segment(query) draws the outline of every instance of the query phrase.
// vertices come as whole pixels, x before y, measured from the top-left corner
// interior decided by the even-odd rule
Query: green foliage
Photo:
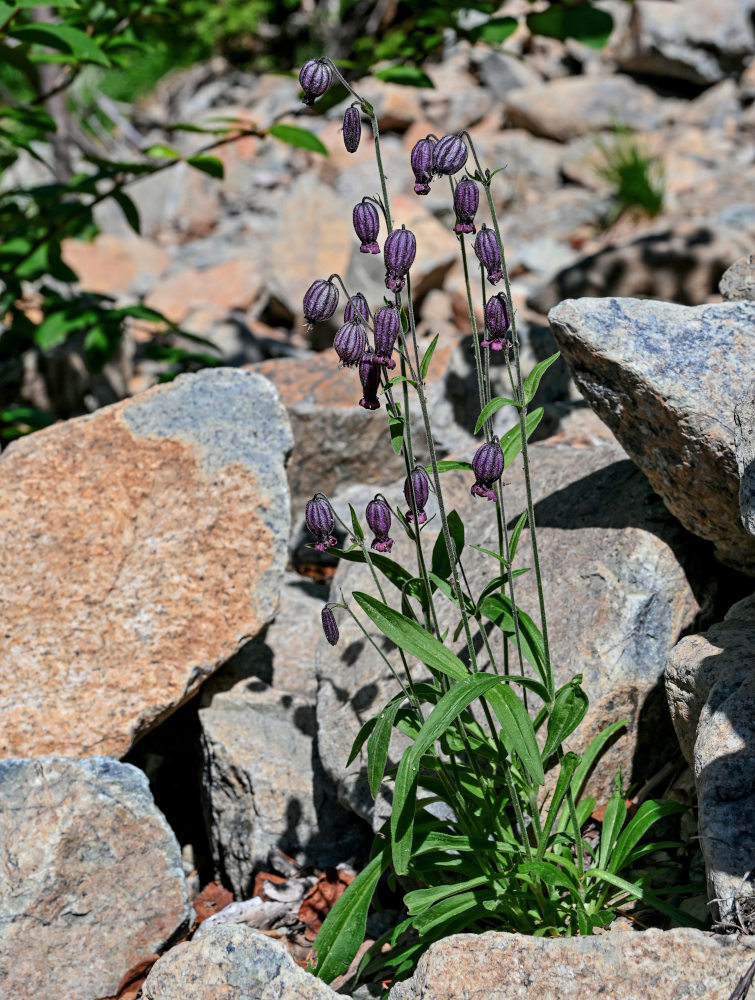
[[[626,127],[617,125],[614,130],[614,139],[608,143],[600,139],[595,143],[602,160],[595,168],[597,174],[611,186],[612,208],[607,223],[611,224],[620,216],[625,213],[654,217],[660,214],[663,208],[665,192],[665,175],[661,159],[650,154],[646,148]]]

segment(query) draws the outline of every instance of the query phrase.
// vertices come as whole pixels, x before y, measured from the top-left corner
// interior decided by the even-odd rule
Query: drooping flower
[[[496,501],[497,497],[492,487],[495,482],[500,479],[504,468],[504,457],[498,438],[494,438],[489,442],[482,444],[478,449],[472,461],[472,465],[476,480],[470,491],[473,495]]]
[[[316,279],[305,293],[303,300],[303,309],[306,322],[310,326],[317,322],[329,319],[336,310],[339,299],[338,289],[332,281],[323,279]]]
[[[339,638],[339,630],[331,605],[327,605],[322,609],[321,616],[323,631],[326,639],[331,646],[335,646],[338,642]]]
[[[365,323],[369,322],[371,314],[369,308],[366,298],[361,292],[356,292],[351,296],[344,309],[344,321],[349,322],[356,319],[361,316]]]
[[[380,552],[390,552],[394,541],[389,537],[389,533],[392,519],[390,508],[384,497],[379,494],[366,505],[366,520],[375,537],[370,548]]]
[[[306,504],[305,513],[305,522],[308,528],[316,538],[315,549],[322,551],[337,544],[337,540],[333,533],[335,518],[329,502],[322,494],[317,494]]]
[[[342,131],[345,148],[350,153],[355,153],[359,146],[361,135],[361,116],[359,110],[356,106],[352,105],[345,110]]]
[[[299,82],[304,92],[303,103],[309,106],[313,105],[315,100],[327,91],[332,81],[332,70],[324,58],[308,60],[299,72]]]
[[[416,254],[416,239],[413,233],[402,225],[401,229],[393,230],[386,238],[384,248],[384,259],[386,267],[386,276],[385,283],[387,288],[395,292],[399,291],[404,287],[405,277],[414,261]]]
[[[415,193],[419,195],[427,195],[430,189],[429,185],[433,175],[433,152],[437,141],[428,136],[424,139],[420,139],[412,149],[410,158],[411,166],[415,176]]]
[[[513,346],[513,340],[507,336],[511,321],[509,303],[506,294],[502,292],[488,298],[485,307],[485,327],[486,339],[481,340],[481,347],[487,347],[497,351]]]
[[[354,229],[361,242],[360,253],[379,253],[380,249],[377,241],[380,225],[380,218],[377,208],[370,202],[364,200],[353,207],[353,223]]]
[[[374,322],[375,362],[392,370],[397,365],[391,356],[399,333],[401,324],[399,311],[394,304],[381,306],[375,313]]]
[[[484,222],[474,242],[474,249],[476,256],[487,272],[488,282],[495,284],[503,278],[501,257],[495,232],[488,228]]]
[[[428,501],[429,495],[429,480],[425,469],[418,464],[404,481],[404,495],[409,508],[405,516],[410,523],[414,518],[412,507],[412,494],[413,494],[418,516],[418,525],[427,522],[427,515],[424,509]]]
[[[359,401],[359,405],[369,410],[375,410],[381,406],[377,394],[381,384],[380,380],[381,366],[375,362],[375,357],[372,349],[368,346],[359,363],[359,375],[364,395]]]
[[[476,232],[474,218],[479,206],[479,189],[475,181],[468,177],[463,177],[456,186],[454,193],[454,207],[456,215],[456,223],[453,230],[458,234]]]
[[[458,135],[446,135],[440,139],[434,147],[433,156],[433,172],[437,174],[453,175],[463,168],[468,158],[468,149],[463,139]]]
[[[361,320],[352,320],[344,324],[335,335],[333,346],[341,362],[344,367],[354,367],[359,364],[364,353],[366,344],[366,330]]]

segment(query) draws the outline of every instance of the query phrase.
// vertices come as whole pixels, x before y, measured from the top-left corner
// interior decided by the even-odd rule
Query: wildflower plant
[[[333,316],[340,290],[346,295],[348,320],[335,339],[341,362],[357,367],[363,391],[360,406],[387,412],[391,444],[406,464],[403,511],[379,492],[365,509],[366,533],[354,508],[346,524],[323,494],[308,502],[305,518],[317,548],[369,567],[378,597],[357,591],[325,606],[322,627],[331,646],[340,638],[334,610],[350,615],[396,679],[396,695],[358,733],[348,764],[365,748],[370,791],[376,797],[383,782],[392,782],[392,813],[375,840],[372,858],[331,910],[314,944],[314,973],[328,982],[346,970],[363,941],[368,910],[383,873],[405,887],[405,917],[367,951],[361,968],[376,960],[401,979],[430,943],[453,932],[498,929],[541,935],[589,934],[613,921],[618,906],[638,899],[687,924],[692,921],[648,888],[649,876],[623,876],[639,858],[661,845],[639,842],[654,822],[682,807],[670,801],[645,801],[629,822],[620,780],[606,808],[599,847],[582,835],[596,802],[582,795],[591,768],[624,723],[613,723],[595,737],[580,757],[565,746],[585,715],[589,702],[578,675],[557,688],[551,658],[530,477],[528,441],[543,412],[529,407],[555,354],[523,377],[504,247],[491,193],[492,172],[482,166],[469,133],[425,137],[415,145],[406,169],[414,173],[416,194],[425,195],[431,183],[448,184],[465,281],[477,376],[480,444],[470,461],[437,460],[424,385],[438,337],[420,357],[411,293],[411,272],[418,246],[413,233],[393,220],[381,157],[378,123],[371,104],[354,90],[330,59],[310,60],[300,77],[308,104],[322,93],[325,79],[339,79],[354,98],[347,127],[355,132],[354,109],[370,120],[381,196],[366,195],[354,210],[355,228],[364,245],[376,239],[378,209],[387,234],[382,242],[387,300],[368,309],[363,293],[347,290],[339,275],[315,279],[303,300],[308,324]],[[444,502],[442,478],[451,469],[470,473],[469,492],[487,505],[497,548],[474,547],[492,560],[492,580],[475,595],[464,569],[465,532],[461,517]],[[538,596],[537,621],[516,600],[516,550],[527,526]],[[514,521],[505,517],[504,471],[521,454],[527,506]],[[503,356],[512,395],[491,397],[490,350]],[[410,408],[419,410],[427,439],[428,465],[416,463]],[[473,240],[485,324],[478,330],[467,240]],[[519,420],[500,440],[493,432],[493,415],[510,406]],[[395,769],[387,766],[392,731],[408,736],[409,746]],[[433,493],[441,534],[427,552],[428,502]],[[457,627],[442,632],[435,603],[442,600],[452,607]],[[417,573],[393,556],[407,544],[412,547]],[[397,646],[387,654],[371,638],[371,626]],[[490,216],[473,237],[481,193]],[[338,550],[334,530],[337,519],[351,541]],[[400,591],[399,609],[388,602],[384,582]],[[504,289],[489,295],[489,286],[502,281]]]

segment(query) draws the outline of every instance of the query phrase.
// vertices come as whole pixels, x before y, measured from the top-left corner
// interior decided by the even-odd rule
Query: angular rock
[[[721,294],[726,301],[746,300],[751,301],[755,300],[755,253],[736,260],[726,271],[721,279],[719,287]]]
[[[179,845],[161,812],[154,805],[146,776],[136,768],[102,756],[76,760],[59,757],[0,760],[0,807],[4,863],[0,868],[0,980],[7,995],[20,1000],[36,1000],[40,997],[65,997],[69,1000],[98,1000],[118,994],[120,982],[132,968],[159,951],[188,926],[192,913],[183,872]]]
[[[245,256],[232,258],[205,269],[190,268],[177,272],[159,283],[146,301],[147,305],[158,310],[175,323],[182,323],[190,313],[198,309],[210,309],[216,317],[225,317],[234,309],[244,311],[250,307],[260,293],[262,281],[260,262]]]
[[[205,679],[274,615],[285,563],[290,514],[284,464],[292,439],[287,419],[273,386],[255,374],[231,369],[207,369],[80,419],[56,425],[12,444],[2,455],[3,556],[0,721],[0,755],[59,753],[84,756],[96,750],[121,757],[142,734],[188,699]]]
[[[163,956],[153,967],[143,987],[144,1000],[262,1000],[335,1000],[338,996],[323,982],[295,965],[284,944],[243,925],[222,923],[194,941],[181,943]]]
[[[646,931],[618,930],[606,935],[562,938],[540,938],[494,932],[477,935],[454,935],[434,944],[422,958],[412,979],[395,985],[389,993],[389,1000],[456,1000],[461,995],[479,1000],[511,1000],[528,994],[560,1000],[579,1000],[600,994],[615,1000],[674,998],[685,1000],[700,996],[708,1000],[727,1000],[755,956],[755,938],[714,936],[686,928],[663,931],[653,928]]]
[[[633,6],[630,25],[614,55],[620,67],[629,72],[688,81],[700,85],[711,85],[741,70],[745,58],[752,53],[755,42],[751,17],[753,6],[748,0],[722,0],[713,7],[704,0],[685,0],[679,3],[671,3],[666,0],[638,0]]]
[[[739,500],[742,522],[748,532],[755,535],[755,385],[751,385],[749,390],[738,400],[734,410],[735,442],[737,465],[740,478],[739,493]]]
[[[168,267],[170,258],[164,249],[155,243],[132,234],[122,238],[107,233],[103,233],[90,243],[75,239],[64,240],[62,247],[63,262],[77,272],[82,290],[104,294],[123,294],[130,291],[132,295],[142,295],[149,290]]]
[[[693,533],[714,543],[719,561],[738,570],[755,576],[755,541],[742,526],[739,513],[739,481],[734,442],[734,402],[747,388],[755,363],[755,303],[733,302],[691,308],[664,302],[614,298],[606,299],[566,300],[548,314],[559,346],[571,368],[578,388],[646,475],[671,512]]]
[[[508,125],[526,129],[538,136],[563,142],[592,131],[609,130],[618,119],[631,130],[652,131],[660,124],[662,116],[662,102],[651,90],[624,76],[595,78],[586,77],[567,77],[550,81],[547,85],[519,89],[506,99],[504,106]]]
[[[628,733],[608,751],[591,780],[588,793],[604,802],[610,795],[617,766],[621,764],[624,781],[637,780],[645,768],[649,774],[655,762],[643,758],[644,732],[655,733],[650,755],[667,752],[661,736],[666,707],[658,685],[668,651],[710,598],[714,586],[708,563],[690,535],[670,516],[643,476],[615,444],[579,448],[542,442],[530,448],[538,539],[556,684],[566,683],[575,673],[582,673],[591,708],[570,748],[579,752],[600,729],[617,719],[629,717]],[[344,768],[358,729],[396,693],[396,683],[384,664],[344,612],[336,611],[342,637],[335,650],[321,640],[317,650],[319,682],[317,713],[319,750],[327,771],[338,784],[340,800],[377,827],[390,808],[385,797],[375,806],[364,779],[364,757]],[[470,497],[471,476],[452,472],[442,476],[446,508],[458,510],[465,525],[467,543],[495,549],[497,540],[492,504]],[[361,566],[342,563],[333,581],[333,601],[356,590],[372,592],[373,585]],[[505,473],[505,517],[512,527],[526,503],[521,469],[518,462]],[[477,594],[494,574],[492,560],[467,547],[463,560],[472,592]],[[533,572],[516,579],[516,603],[539,621]],[[407,566],[413,564],[408,542],[398,529],[392,555]],[[456,618],[448,601],[437,604],[441,630],[455,627]],[[517,554],[518,565],[533,565],[526,532]],[[384,490],[389,501],[406,509],[400,483]],[[432,527],[427,531],[428,551],[435,533]],[[431,495],[428,516],[436,509]],[[401,752],[397,741],[391,757]]]
[[[670,710],[684,756],[694,768],[698,797],[700,842],[706,864],[709,898],[714,902],[714,913],[720,921],[741,925],[751,934],[755,928],[755,881],[752,874],[755,845],[755,663],[752,652],[755,645],[755,595],[735,604],[722,621],[701,634],[684,637],[671,651],[666,665],[665,684]]]

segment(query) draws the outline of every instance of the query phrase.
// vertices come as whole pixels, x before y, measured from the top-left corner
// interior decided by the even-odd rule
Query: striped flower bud
[[[481,346],[497,351],[513,346],[513,341],[507,335],[510,325],[510,311],[508,299],[502,291],[488,299],[485,306],[485,330],[487,337],[481,341]]]
[[[331,646],[335,646],[339,640],[339,629],[332,609],[330,605],[326,605],[322,610],[321,614],[321,618],[323,630],[326,639]]]
[[[299,72],[299,82],[304,92],[303,103],[309,106],[313,105],[314,101],[328,90],[332,81],[332,70],[324,58],[308,60]]]
[[[391,304],[379,308],[375,313],[374,322],[375,362],[392,370],[397,365],[391,356],[399,333],[401,324],[399,310]]]
[[[360,320],[352,320],[343,325],[336,334],[333,346],[344,367],[354,367],[359,364],[366,347],[366,329]]]
[[[429,480],[425,469],[421,466],[417,465],[405,480],[404,485],[404,495],[409,508],[405,516],[407,521],[412,522],[414,518],[412,507],[412,493],[415,501],[419,525],[427,522],[427,516],[424,509],[429,497]]]
[[[329,280],[316,279],[305,293],[303,300],[303,309],[306,322],[310,326],[317,322],[329,319],[334,313],[337,307],[339,299],[339,292],[334,283]]]
[[[453,175],[462,169],[467,162],[468,150],[464,140],[458,135],[448,135],[441,138],[435,146],[433,153],[433,171],[438,174]]]
[[[473,495],[496,501],[497,497],[492,487],[495,482],[500,479],[504,468],[504,457],[498,438],[494,438],[489,442],[485,443],[479,447],[472,461],[472,465],[476,480],[470,491]]]
[[[437,141],[429,137],[418,141],[412,149],[410,160],[415,177],[415,194],[424,195],[428,194],[430,189],[429,185],[433,175],[433,152]]]
[[[361,116],[358,108],[354,106],[350,106],[344,113],[342,132],[344,144],[346,149],[349,153],[355,153],[359,146],[361,135]]]
[[[366,520],[375,537],[371,545],[371,549],[381,552],[390,552],[394,541],[389,535],[392,518],[390,508],[384,497],[379,494],[366,505]]]
[[[365,323],[369,322],[371,315],[367,301],[364,295],[360,292],[356,292],[347,303],[344,310],[344,321],[349,322],[354,320],[361,316]]]
[[[486,268],[488,280],[491,284],[495,284],[502,279],[503,275],[501,257],[495,232],[489,228],[483,223],[474,243],[474,251],[479,261]]]
[[[474,223],[474,218],[479,206],[479,190],[475,181],[465,176],[457,184],[454,193],[454,208],[456,215],[456,223],[454,230],[457,234],[477,232]]]
[[[322,494],[318,494],[306,503],[305,514],[305,522],[308,528],[316,538],[315,549],[322,551],[337,544],[337,540],[333,533],[335,521],[334,513],[328,500]]]
[[[379,244],[376,242],[380,226],[380,218],[377,208],[370,202],[364,200],[353,207],[353,223],[354,229],[361,242],[360,251],[364,253],[380,253]]]
[[[393,230],[386,238],[384,248],[384,259],[386,267],[386,275],[385,284],[388,289],[395,292],[400,291],[404,286],[406,276],[416,256],[416,239],[413,233],[402,226],[400,230]]]
[[[364,395],[359,401],[359,405],[369,410],[374,410],[380,407],[380,402],[377,397],[377,393],[380,387],[380,378],[381,368],[375,361],[372,350],[368,345],[359,364],[359,375]]]

